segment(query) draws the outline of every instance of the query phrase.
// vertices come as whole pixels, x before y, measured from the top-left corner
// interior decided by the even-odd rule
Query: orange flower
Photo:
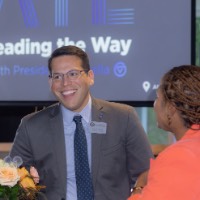
[[[30,176],[29,172],[27,171],[25,167],[24,167],[20,169],[18,169],[18,173],[20,177],[20,185],[24,188],[36,188],[35,184],[33,180]]]
[[[20,177],[20,180],[22,180],[27,176],[29,176],[29,172],[27,171],[25,167],[21,168],[18,168],[18,173]]]
[[[23,180],[20,181],[20,184],[24,189],[29,188],[36,188],[35,184],[33,180],[34,179],[29,178],[31,177],[26,176]]]

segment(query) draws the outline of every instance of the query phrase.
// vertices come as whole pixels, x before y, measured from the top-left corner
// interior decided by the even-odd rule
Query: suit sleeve
[[[15,156],[20,156],[22,158],[23,162],[23,166],[30,167],[32,164],[33,166],[33,157],[31,149],[31,145],[29,141],[29,139],[26,128],[26,118],[23,118],[17,130],[15,138],[10,153],[11,158],[13,158]]]
[[[131,185],[133,185],[135,181],[139,174],[149,169],[150,162],[150,158],[154,157],[153,156],[147,136],[141,124],[135,109],[131,108],[129,110],[129,114],[127,124],[126,138],[127,144],[126,143],[127,159],[127,163],[128,169],[131,179]]]

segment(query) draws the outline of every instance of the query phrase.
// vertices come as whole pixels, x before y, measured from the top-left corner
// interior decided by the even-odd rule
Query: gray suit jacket
[[[130,106],[114,103],[112,103],[97,99],[92,99],[92,121],[103,122],[107,123],[107,127],[106,134],[92,133],[92,174],[95,197],[95,200],[126,200],[130,193],[130,188],[139,174],[149,168],[149,158],[153,156],[148,141],[134,109]],[[46,186],[45,193],[49,200],[57,200],[66,199],[66,159],[65,142],[62,115],[59,104],[56,104],[36,113],[31,114],[23,118],[17,131],[13,146],[10,153],[12,158],[16,155],[21,156],[26,167],[35,166],[39,172],[41,184]]]

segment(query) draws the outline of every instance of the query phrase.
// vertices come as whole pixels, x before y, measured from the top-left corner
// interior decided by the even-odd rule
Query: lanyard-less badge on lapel
[[[107,123],[103,122],[99,122],[93,121],[90,123],[90,129],[91,133],[106,134],[107,127]]]

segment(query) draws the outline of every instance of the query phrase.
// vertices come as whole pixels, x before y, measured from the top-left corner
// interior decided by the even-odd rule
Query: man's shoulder
[[[107,109],[122,110],[130,110],[135,109],[132,106],[122,103],[110,101],[105,100],[96,98],[93,98],[93,105],[100,107],[104,107],[102,108]]]
[[[54,104],[44,108],[41,110],[30,113],[23,117],[23,120],[26,121],[32,120],[39,119],[49,116],[53,116],[57,114],[59,111],[59,104],[57,103]]]

